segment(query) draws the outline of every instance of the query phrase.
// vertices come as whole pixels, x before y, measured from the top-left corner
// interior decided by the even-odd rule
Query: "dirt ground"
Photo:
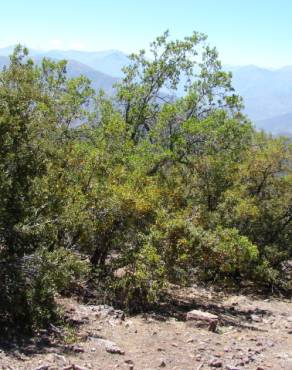
[[[255,370],[268,369],[275,370],[279,369],[292,370],[292,305],[290,300],[272,298],[262,299],[239,295],[224,295],[200,288],[195,287],[181,290],[174,290],[172,301],[154,313],[132,316],[124,316],[123,312],[110,307],[79,304],[73,299],[61,299],[68,320],[76,326],[76,331],[64,333],[63,329],[52,326],[50,332],[41,332],[37,338],[24,341],[21,345],[3,342],[0,348],[0,369],[64,370],[99,369],[168,369],[191,370],[218,369],[248,369]],[[194,322],[185,320],[187,311],[195,309],[217,315],[220,320],[215,333],[205,328],[198,328]]]

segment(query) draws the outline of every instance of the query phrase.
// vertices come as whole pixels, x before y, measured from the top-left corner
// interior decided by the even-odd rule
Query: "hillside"
[[[0,69],[1,69],[6,65],[9,63],[9,58],[5,56],[0,56]]]
[[[270,70],[261,68],[254,66],[243,66],[232,70],[233,76],[233,83],[236,90],[243,96],[246,108],[246,112],[253,121],[261,121],[278,117],[292,112],[292,67],[287,67],[275,70]]]
[[[270,118],[264,120],[256,121],[256,124],[258,128],[265,130],[272,133],[276,135],[286,135],[291,136],[292,134],[292,112],[286,114]]]
[[[118,79],[109,75],[94,69],[90,67],[75,60],[69,60],[67,70],[70,77],[77,77],[83,75],[90,79],[92,82],[92,87],[97,91],[101,89],[110,94],[114,93],[113,92],[113,86],[118,80]]]
[[[94,69],[109,75],[116,77],[121,77],[122,73],[121,68],[128,64],[128,58],[126,54],[120,51],[116,50],[108,50],[95,52],[91,52],[74,50],[54,50],[46,51],[42,52],[38,50],[30,49],[30,54],[34,57],[47,57],[55,59],[61,59],[74,60],[86,65]],[[5,48],[0,49],[0,55],[7,56],[11,54],[13,50],[13,45]]]
[[[82,63],[78,61],[72,59],[68,59],[67,71],[69,77],[77,77],[83,75],[90,79],[92,83],[92,87],[97,91],[103,89],[106,93],[111,94],[113,93],[113,85],[119,80],[116,78],[111,76],[94,69],[89,66]],[[9,58],[6,56],[0,56],[0,68],[4,68],[2,67],[9,64]],[[44,56],[39,56],[33,55],[34,60],[39,63]],[[56,59],[58,58],[53,58]]]

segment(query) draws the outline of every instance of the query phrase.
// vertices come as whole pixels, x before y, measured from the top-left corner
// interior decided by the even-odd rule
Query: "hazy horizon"
[[[195,0],[167,1],[141,0],[137,3],[133,0],[126,0],[122,2],[92,0],[74,1],[64,0],[60,2],[53,0],[49,2],[11,0],[2,4],[0,29],[2,37],[0,43],[0,48],[20,43],[41,51],[58,50],[101,51],[110,49],[122,51],[127,54],[147,47],[154,38],[169,29],[171,37],[175,39],[190,35],[194,30],[205,33],[211,46],[217,46],[220,58],[224,64],[236,65],[255,65],[267,68],[278,68],[292,64],[292,50],[286,47],[290,44],[290,36],[292,32],[292,24],[290,20],[290,15],[292,11],[292,3],[287,0],[283,0],[279,2],[267,2],[263,0],[254,1],[236,2],[229,0],[216,1],[210,0],[207,5],[202,2]]]
[[[135,50],[128,52],[124,51],[120,49],[111,49],[113,48],[106,49],[86,50],[75,48],[77,49],[71,48],[34,48],[24,43],[17,43],[9,45],[0,46],[0,56],[6,56],[7,53],[1,55],[2,50],[7,49],[13,49],[17,44],[21,44],[22,46],[27,47],[29,51],[38,52],[41,54],[48,53],[56,51],[61,52],[71,52],[92,53],[113,53],[117,52],[122,53],[127,56],[138,51],[139,50]],[[234,64],[226,63],[221,59],[219,58],[226,69],[226,67],[234,68],[253,67],[270,70],[277,70],[282,69],[288,67],[292,67],[292,62],[289,64],[281,65],[277,66],[261,65],[253,63],[243,64]]]

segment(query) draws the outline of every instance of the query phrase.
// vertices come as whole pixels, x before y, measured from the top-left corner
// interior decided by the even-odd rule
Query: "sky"
[[[129,53],[145,47],[156,37],[168,29],[172,37],[176,39],[189,35],[195,30],[207,34],[210,45],[217,47],[221,59],[225,64],[238,65],[252,64],[265,67],[279,67],[292,64],[292,0],[165,0],[8,0],[1,3],[0,22],[0,47],[22,43],[29,47],[42,50],[57,49],[73,49],[95,51],[110,49],[116,49]]]

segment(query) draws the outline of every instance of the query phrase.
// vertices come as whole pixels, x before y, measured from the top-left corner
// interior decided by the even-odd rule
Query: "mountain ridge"
[[[231,71],[233,75],[233,85],[236,92],[243,97],[245,107],[244,111],[255,124],[257,128],[266,130],[273,133],[286,132],[292,135],[292,66],[289,65],[274,69],[266,68],[250,64],[241,66],[224,65],[223,69],[227,71]],[[32,57],[38,59],[43,57],[47,57],[55,59],[68,59],[68,75],[72,77],[82,74],[92,80],[92,85],[96,90],[103,89],[108,93],[112,94],[114,90],[113,86],[122,76],[122,67],[129,63],[129,59],[127,55],[119,50],[113,49],[98,51],[60,50],[56,49],[43,52],[31,48],[30,53]],[[7,64],[7,55],[12,53],[14,47],[9,46],[5,48],[0,48],[0,67]]]

